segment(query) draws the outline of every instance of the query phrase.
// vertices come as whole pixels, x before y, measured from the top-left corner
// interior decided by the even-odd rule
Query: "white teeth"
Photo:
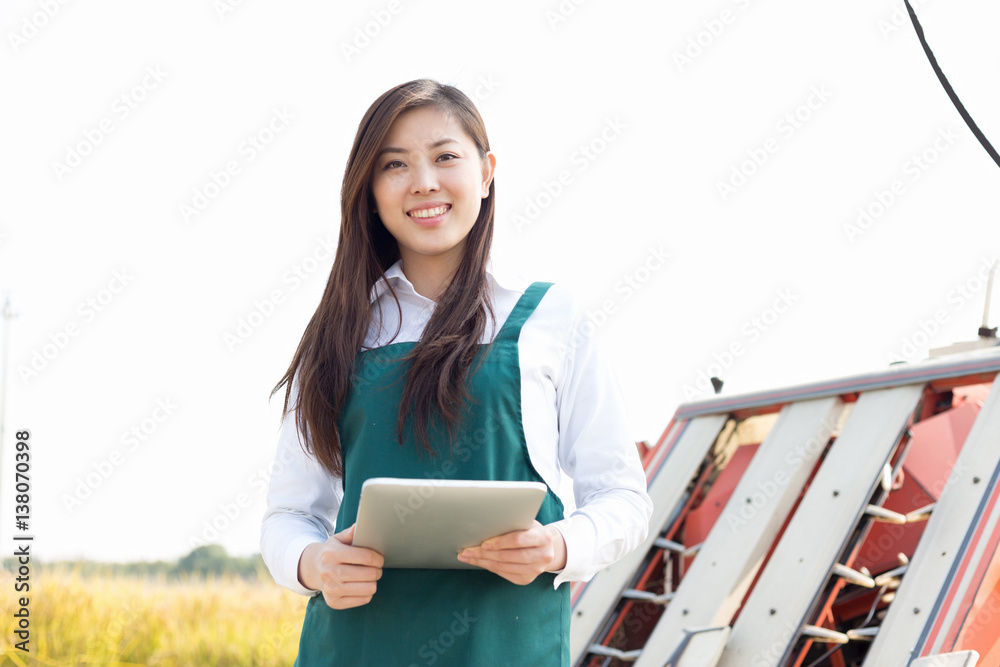
[[[444,214],[448,210],[448,206],[440,206],[435,208],[418,210],[410,213],[410,217],[421,218],[429,218]]]

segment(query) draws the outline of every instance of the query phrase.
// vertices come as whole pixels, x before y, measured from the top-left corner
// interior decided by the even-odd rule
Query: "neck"
[[[455,248],[457,252],[431,256],[405,252],[401,252],[401,269],[418,294],[437,302],[448,287],[459,265],[461,257],[461,249]]]

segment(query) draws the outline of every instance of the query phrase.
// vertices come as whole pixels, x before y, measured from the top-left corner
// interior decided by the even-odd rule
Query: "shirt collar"
[[[422,299],[426,298],[418,294],[401,269],[401,260],[398,260],[385,271],[385,278],[380,278],[372,288],[370,295],[370,302],[373,303],[381,297],[388,290],[390,285],[396,290]],[[486,267],[487,277],[494,289],[517,289],[523,291],[520,287],[523,280],[503,274],[498,274],[494,267],[492,259],[488,259]]]
[[[398,260],[386,270],[384,278],[379,278],[372,288],[370,295],[370,302],[373,303],[379,299],[384,292],[388,291],[390,285],[397,290],[404,286],[415,294],[412,285],[402,272],[401,267],[401,260]]]

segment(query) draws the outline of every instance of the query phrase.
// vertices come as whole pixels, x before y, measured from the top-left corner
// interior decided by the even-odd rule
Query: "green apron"
[[[569,665],[569,584],[553,587],[555,574],[543,573],[527,586],[517,585],[479,568],[470,570],[384,569],[373,598],[367,605],[345,610],[332,610],[318,594],[308,602],[296,666],[468,667]],[[530,461],[521,420],[521,391],[518,340],[521,328],[551,284],[534,282],[523,294],[491,345],[479,348],[487,356],[469,380],[470,400],[450,448],[442,427],[430,430],[435,456],[415,444],[412,429],[405,431],[402,445],[396,438],[398,409],[408,364],[400,363],[416,343],[397,343],[359,353],[352,388],[343,405],[339,422],[344,462],[344,496],[337,518],[337,531],[355,522],[362,483],[373,477],[543,481]],[[542,525],[563,519],[563,504],[550,488],[536,518]]]

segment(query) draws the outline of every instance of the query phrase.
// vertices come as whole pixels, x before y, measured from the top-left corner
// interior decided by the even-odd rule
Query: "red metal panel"
[[[988,568],[970,612],[955,645],[954,651],[967,650],[976,650],[980,655],[980,665],[1000,665],[1000,554],[994,552],[992,561]]]
[[[985,553],[995,555],[1000,538],[1000,526],[989,521],[1000,499],[1000,486],[995,478],[990,482],[994,485],[988,495],[985,504],[971,522],[972,531],[970,540],[964,547],[964,553],[953,575],[948,582],[948,588],[934,624],[920,652],[921,656],[930,655],[939,636],[944,636],[944,650],[949,651],[970,610],[974,593],[978,590],[987,570],[988,559],[984,557],[980,563],[975,562],[974,555],[980,542],[986,540],[987,544]],[[960,596],[958,585],[965,577],[971,567],[971,587]],[[956,615],[945,625],[952,607],[956,607]]]
[[[871,528],[858,554],[854,567],[859,570],[863,566],[876,575],[899,566],[897,554],[902,553],[912,557],[927,522],[904,524],[874,523]],[[911,476],[907,475],[904,465],[904,476],[901,486],[890,493],[882,507],[903,514],[934,502],[936,498],[929,495]]]
[[[686,519],[683,538],[684,547],[689,547],[702,543],[707,537],[716,521],[723,511],[744,472],[745,472],[760,444],[751,444],[738,447],[726,466],[718,475],[701,504],[690,513]]]
[[[904,462],[901,486],[890,493],[882,507],[903,514],[936,501],[946,484],[958,454],[979,412],[979,403],[965,402],[959,406],[913,425],[911,443]],[[855,561],[855,568],[867,567],[875,575],[898,566],[897,553],[903,553],[911,557],[927,522],[903,525],[877,523],[873,525]]]
[[[912,429],[914,438],[904,464],[905,475],[914,478],[927,493],[935,500],[939,497],[947,481],[959,453],[980,410],[978,403],[964,402],[960,406],[937,415],[914,425]]]

